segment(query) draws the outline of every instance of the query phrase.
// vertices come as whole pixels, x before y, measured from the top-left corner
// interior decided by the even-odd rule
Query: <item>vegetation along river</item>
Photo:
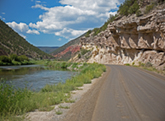
[[[27,65],[25,66],[0,66],[0,79],[6,81],[6,83],[11,84],[15,87],[23,88],[27,87],[29,89],[33,91],[38,91],[42,88],[47,84],[56,84],[60,82],[65,82],[65,80],[66,80],[77,74],[77,72],[66,71],[62,71],[50,69],[45,68],[44,66],[34,65]]]

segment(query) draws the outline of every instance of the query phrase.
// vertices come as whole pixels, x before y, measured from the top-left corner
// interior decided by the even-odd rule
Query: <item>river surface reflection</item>
[[[38,91],[42,88],[47,84],[56,84],[60,82],[64,82],[68,79],[77,74],[77,72],[65,71],[54,70],[49,68],[49,69],[43,66],[35,65],[28,65],[26,66],[0,66],[0,78],[6,81],[6,83],[11,84],[15,87],[24,88],[26,87],[34,91]]]

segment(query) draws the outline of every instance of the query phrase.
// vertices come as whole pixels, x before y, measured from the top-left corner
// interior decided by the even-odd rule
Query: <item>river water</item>
[[[45,68],[44,66],[34,65],[28,65],[24,66],[0,66],[0,79],[6,81],[6,83],[13,85],[15,88],[20,87],[18,88],[23,88],[27,87],[29,89],[33,91],[38,91],[42,88],[47,84],[56,84],[60,82],[64,82],[68,79],[77,74],[76,72],[66,71],[61,71],[50,69]]]

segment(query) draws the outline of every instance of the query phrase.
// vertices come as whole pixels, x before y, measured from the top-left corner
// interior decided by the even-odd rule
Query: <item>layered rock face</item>
[[[93,36],[86,38],[85,37],[81,38],[81,44],[84,49],[88,49],[92,50],[92,57],[87,61],[90,62],[95,62],[107,64],[124,64],[128,63],[133,64],[137,64],[137,66],[139,62],[145,63],[149,62],[153,64],[153,66],[158,67],[160,68],[165,66],[165,9],[163,10],[156,10],[151,13],[148,15],[140,17],[136,17],[136,15],[129,16],[125,16],[121,18],[117,18],[114,22],[109,24],[106,30],[93,37]]]

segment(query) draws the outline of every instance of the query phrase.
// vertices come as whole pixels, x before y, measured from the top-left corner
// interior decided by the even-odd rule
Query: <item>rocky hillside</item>
[[[44,59],[51,58],[53,57],[45,53],[36,47],[27,42],[26,40],[13,30],[1,20],[0,21],[0,55],[7,55],[14,54],[21,55],[25,55],[30,58],[42,58]]]
[[[53,56],[58,60],[62,60],[67,61],[74,56],[75,56],[75,55],[79,50],[80,52],[81,45],[79,45],[80,43],[80,38],[84,36],[86,33],[77,38],[70,41],[61,47],[60,47],[50,54]]]
[[[94,35],[94,31],[91,31],[88,36],[82,37],[80,41],[83,48],[90,51],[84,55],[89,58],[83,58],[78,55],[71,59],[75,61],[80,61],[95,62],[107,64],[127,64],[125,63],[133,64],[146,63],[150,63],[154,66],[158,68],[165,68],[165,7],[164,0],[156,1],[147,0],[139,1],[135,0],[139,6],[139,8],[131,14],[129,14],[130,11],[121,14],[120,8],[116,17],[115,15],[114,21],[109,23],[104,31],[102,31],[96,35]],[[126,5],[124,3],[122,6]],[[132,0],[125,0],[130,1]]]

